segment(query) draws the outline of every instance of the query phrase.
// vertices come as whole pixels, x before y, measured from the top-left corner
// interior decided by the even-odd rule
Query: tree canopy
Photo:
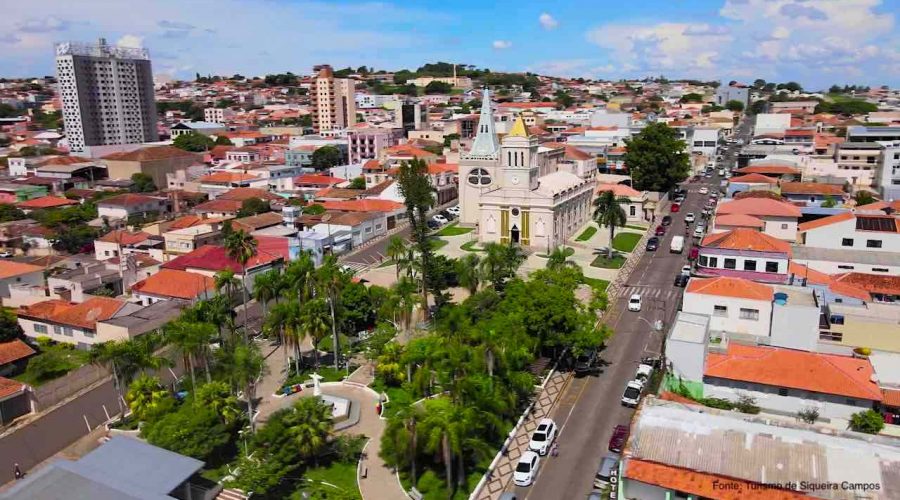
[[[451,84],[435,80],[427,84],[424,91],[428,95],[437,94],[449,94],[452,90],[452,86]]]
[[[744,110],[744,103],[740,101],[736,100],[730,100],[725,104],[725,108],[731,111],[739,113]]]
[[[134,183],[132,190],[140,193],[147,192],[153,192],[158,190],[152,177],[147,174],[139,172],[132,175],[131,179]]]
[[[626,140],[627,149],[623,158],[624,162],[631,173],[635,188],[639,190],[668,191],[688,176],[690,169],[689,157],[685,149],[685,142],[678,138],[677,131],[662,123],[652,123],[635,136]]]
[[[319,148],[314,151],[311,157],[312,165],[316,170],[325,170],[340,165],[343,161],[343,155],[340,149],[335,146],[328,145]]]
[[[271,211],[271,208],[268,202],[256,197],[251,197],[242,201],[241,207],[237,213],[237,217],[246,217]]]
[[[208,150],[215,146],[215,142],[208,136],[194,132],[179,135],[174,139],[173,144],[176,147],[183,150],[193,152],[203,152]]]

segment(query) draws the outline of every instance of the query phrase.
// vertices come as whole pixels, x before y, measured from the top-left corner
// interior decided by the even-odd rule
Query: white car
[[[704,195],[708,194],[709,190],[707,187],[702,187],[699,189],[699,193]]]
[[[540,462],[540,458],[537,453],[529,450],[522,454],[517,464],[514,474],[514,484],[518,486],[530,486],[533,482],[536,476]]]
[[[458,216],[460,214],[461,210],[459,206],[460,205],[456,205],[447,209],[447,211]]]
[[[636,370],[635,380],[644,380],[644,381],[648,380],[652,374],[653,370],[652,366],[648,364],[641,363],[638,367],[637,372]]]
[[[558,429],[553,419],[545,418],[540,421],[538,426],[533,434],[529,443],[529,449],[538,453],[539,455],[544,456],[548,453],[552,444],[556,437]]]
[[[629,382],[626,387],[621,400],[622,405],[629,407],[635,407],[638,405],[644,385],[642,381],[637,379]]]
[[[702,225],[698,225],[695,230],[694,232],[694,236],[697,237],[702,237],[706,228]]]
[[[437,214],[431,217],[433,221],[443,225],[443,224],[447,224],[448,222],[447,218],[439,214]]]
[[[641,294],[633,294],[630,298],[628,304],[628,310],[634,312],[640,312],[642,305]]]
[[[685,222],[688,223],[692,223],[695,221],[695,217],[694,213],[690,212],[685,215]]]
[[[691,272],[691,266],[689,265],[684,265],[681,269],[681,274],[684,275],[690,276]]]

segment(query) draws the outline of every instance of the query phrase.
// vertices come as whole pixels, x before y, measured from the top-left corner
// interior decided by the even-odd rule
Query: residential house
[[[768,198],[753,198],[749,197],[722,203],[716,208],[716,217],[724,215],[746,215],[758,218],[764,223],[763,232],[769,236],[788,241],[795,241],[797,236],[798,220],[802,215],[800,209],[792,204]]]
[[[33,339],[40,337],[48,337],[53,341],[75,345],[79,348],[86,349],[92,345],[99,342],[96,338],[96,323],[119,315],[127,314],[141,307],[137,305],[128,303],[126,300],[97,296],[80,303],[74,303],[63,300],[53,299],[21,307],[17,310],[18,322],[26,336]]]
[[[96,335],[95,340],[99,342],[128,340],[152,331],[158,331],[168,323],[177,319],[185,308],[190,305],[190,301],[174,298],[157,301],[146,307],[140,307],[124,314],[117,315],[113,317],[96,323]]]
[[[368,159],[372,159],[379,158],[383,149],[390,148],[398,145],[404,134],[403,128],[379,128],[367,126],[360,124],[347,130],[347,135],[349,159],[349,163],[361,163]]]
[[[335,201],[327,201],[322,203],[323,207],[330,211],[353,212],[374,212],[386,214],[387,222],[387,230],[393,229],[397,223],[406,217],[405,207],[402,203],[389,200],[377,199],[353,199],[355,200]]]
[[[811,206],[820,207],[824,205],[839,206],[846,202],[850,197],[843,189],[843,185],[807,182],[782,182],[780,186],[780,194],[788,201],[799,206]]]
[[[283,223],[283,218],[280,212],[267,212],[255,215],[231,220],[232,230],[242,230],[249,234],[255,231],[276,226],[281,226]]]
[[[330,213],[325,217],[318,217],[322,222],[309,226],[313,231],[321,234],[336,235],[343,232],[349,235],[350,243],[349,248],[358,247],[372,239],[384,235],[387,230],[387,216],[380,212],[345,212],[343,213]],[[340,238],[336,237],[334,242],[336,245],[342,242]]]
[[[771,286],[739,278],[720,277],[709,279],[692,278],[685,290],[681,309],[684,313],[704,315],[708,317],[708,330],[714,332],[727,332],[750,335],[760,338],[768,337],[771,329],[771,316],[774,291]]]
[[[900,274],[900,216],[885,212],[856,210],[856,212],[845,212],[800,224],[798,237],[800,245],[794,247],[796,261],[818,271],[828,274],[852,271],[876,274]]]
[[[416,159],[421,160],[429,164],[437,162],[438,155],[410,145],[403,144],[384,148],[377,159],[388,168],[398,168],[402,162],[408,162]]]
[[[207,122],[197,121],[195,122],[185,121],[176,124],[170,128],[170,136],[174,139],[181,135],[195,133],[207,136],[213,136],[224,133],[227,130],[224,124],[220,122]]]
[[[732,177],[729,181],[726,192],[726,198],[732,198],[739,193],[754,191],[774,191],[778,183],[776,179],[768,176],[756,173],[749,174]]]
[[[883,146],[876,142],[853,142],[849,140],[838,145],[834,154],[834,160],[837,165],[837,169],[847,177],[854,186],[870,186],[877,184],[879,167],[882,158]]]
[[[646,200],[644,194],[624,184],[600,184],[597,190],[598,194],[607,191],[612,191],[617,198],[627,198],[628,202],[619,204],[625,212],[628,222],[643,222],[647,220],[647,214],[644,207]]]
[[[226,192],[236,188],[264,188],[268,186],[268,181],[260,174],[241,171],[216,171],[201,177],[197,180],[200,192],[208,194],[211,201]]]
[[[15,307],[19,305],[17,299],[13,299],[13,294],[12,289],[16,287],[34,287],[43,289],[45,284],[44,273],[44,267],[7,260],[0,260],[0,301],[4,307]]]
[[[159,272],[131,286],[132,296],[143,306],[148,306],[154,303],[165,300],[182,300],[190,302],[211,297],[215,294],[215,278],[206,275],[173,269],[161,269]]]
[[[160,236],[153,235],[142,231],[113,230],[94,241],[94,252],[97,260],[101,261],[132,254],[143,254],[156,259],[161,259],[165,240]]]
[[[756,281],[775,283],[783,283],[787,281],[789,263],[792,253],[791,244],[753,228],[742,227],[725,232],[708,235],[701,241],[697,263],[697,274],[705,276],[722,276],[743,278]]]
[[[12,423],[15,419],[28,414],[32,411],[28,386],[20,382],[0,376],[0,425],[6,425]]]
[[[784,180],[789,181],[800,180],[801,175],[801,171],[788,162],[782,162],[771,160],[765,160],[736,169],[735,173],[741,175],[754,174],[759,174],[770,177],[777,180]]]
[[[125,193],[100,200],[97,204],[98,217],[106,219],[110,222],[117,221],[126,221],[133,217],[155,218],[169,212],[169,201],[167,197],[151,196],[135,193]]]
[[[3,342],[0,342],[0,377],[6,377],[13,376],[25,370],[27,364],[27,360],[37,352],[19,338]]]
[[[261,160],[260,153],[258,149],[248,146],[242,147],[229,149],[225,154],[225,161],[230,162],[235,162],[246,163],[257,162]]]
[[[163,233],[162,237],[165,243],[165,253],[169,255],[179,255],[188,254],[206,245],[212,245],[221,243],[223,239],[222,228],[222,223],[207,223],[176,229],[172,229]]]
[[[42,186],[34,186],[14,183],[0,182],[0,204],[12,204],[42,197],[47,195],[47,188]]]
[[[36,210],[50,209],[74,206],[80,204],[76,201],[65,198],[54,196],[42,196],[44,197],[33,198],[16,204],[16,206],[26,214]]]
[[[175,269],[204,275],[213,278],[217,272],[230,269],[250,293],[253,289],[253,282],[258,274],[282,267],[284,263],[283,258],[279,255],[259,251],[243,266],[228,255],[223,246],[205,245],[191,252],[177,257],[163,264],[163,269]]]
[[[309,174],[305,174],[293,178],[293,188],[295,193],[304,200],[309,200],[313,198],[315,193],[327,188],[334,187],[345,183],[346,179],[335,177],[329,175]]]
[[[131,151],[113,153],[102,158],[102,162],[106,165],[109,179],[130,179],[135,173],[142,173],[152,177],[154,184],[159,187],[167,186],[166,174],[173,174],[179,170],[185,169],[201,160],[201,155],[182,150],[173,146],[152,146]]]

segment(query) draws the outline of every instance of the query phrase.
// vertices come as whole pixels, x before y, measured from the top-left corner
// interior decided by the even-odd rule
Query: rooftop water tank
[[[774,294],[774,300],[775,304],[780,305],[786,305],[788,297],[788,294],[782,292],[778,292]]]

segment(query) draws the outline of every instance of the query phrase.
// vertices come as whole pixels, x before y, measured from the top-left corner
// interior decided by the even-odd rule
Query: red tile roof
[[[393,212],[404,208],[404,204],[390,200],[370,199],[357,199],[355,200],[329,201],[325,201],[321,203],[323,207],[330,210],[349,211],[372,212]]]
[[[753,229],[743,228],[737,228],[730,231],[709,235],[702,240],[701,246],[705,248],[711,248],[766,252],[784,253],[788,255],[792,254],[791,245],[787,242],[773,237],[767,234]]]
[[[780,175],[784,175],[789,174],[794,175],[798,175],[801,173],[798,169],[782,165],[753,165],[741,168],[735,172],[742,174],[759,173],[759,174]]]
[[[25,274],[37,272],[43,272],[44,268],[40,266],[7,260],[2,260],[0,263],[0,279],[4,279],[22,275]]]
[[[761,174],[755,173],[750,173],[750,174],[734,177],[729,180],[730,183],[756,183],[777,184],[777,180],[767,176]]]
[[[597,192],[612,191],[614,195],[618,197],[621,196],[631,198],[638,198],[642,197],[642,193],[629,186],[622,184],[600,184],[598,187]]]
[[[104,199],[98,202],[97,205],[103,205],[127,207],[150,203],[159,203],[161,200],[157,198],[140,194],[130,193],[126,193]]]
[[[574,146],[571,146],[564,143],[554,142],[549,142],[542,145],[552,148],[565,148],[565,158],[571,160],[589,160],[593,158],[593,156],[586,152]]]
[[[727,297],[764,301],[772,301],[774,294],[773,289],[771,286],[740,278],[727,277],[705,278],[692,278],[689,282],[686,292]]]
[[[889,201],[877,201],[869,204],[856,206],[855,209],[858,211],[883,211],[887,208],[891,208],[895,212],[900,212],[900,200]]]
[[[141,293],[162,297],[166,297],[190,300],[204,296],[215,289],[215,279],[204,275],[175,269],[161,269],[159,272],[133,285],[132,290]]]
[[[18,311],[19,316],[34,318],[77,327],[93,330],[97,321],[102,321],[113,317],[127,302],[123,300],[105,297],[93,297],[81,303],[70,303],[65,301],[53,299],[22,307]]]
[[[786,194],[820,194],[838,196],[842,196],[846,194],[841,185],[807,182],[785,182],[781,184],[781,193]]]
[[[727,226],[734,227],[764,228],[765,224],[761,219],[753,216],[742,214],[728,214],[715,217],[714,221],[716,227]]]
[[[797,207],[789,203],[767,198],[744,198],[721,204],[716,211],[716,215],[737,214],[741,214],[757,216],[801,217],[801,210]]]
[[[422,158],[437,157],[434,153],[412,146],[404,144],[389,147],[382,150],[385,155],[389,157],[409,157]]]
[[[798,225],[798,231],[802,232],[838,223],[855,219],[855,214],[849,211],[802,223]]]
[[[242,202],[237,200],[231,200],[218,198],[200,204],[194,207],[194,210],[201,213],[205,212],[220,213],[235,213],[241,209]]]
[[[725,476],[713,474],[632,458],[627,458],[625,465],[624,476],[628,479],[692,495],[697,497],[721,500],[789,500],[815,498],[794,491],[771,488],[763,488],[757,483]]]
[[[169,269],[186,270],[190,268],[207,270],[216,272],[229,269],[237,274],[242,272],[241,264],[230,257],[223,246],[205,245],[187,254],[178,257],[163,264],[162,268]],[[279,259],[281,255],[273,255],[257,248],[257,254],[247,262],[246,266],[248,270],[271,263]]]
[[[0,366],[15,362],[35,354],[35,351],[26,343],[19,339],[15,339],[10,341],[0,343]]]
[[[293,178],[293,183],[296,185],[301,185],[324,186],[328,187],[345,182],[347,181],[341,178],[325,175],[308,174],[306,175],[301,175]]]
[[[189,157],[199,159],[201,155],[179,149],[173,146],[164,145],[162,146],[149,147],[138,149],[133,151],[113,153],[104,157],[105,160],[124,161],[152,161],[177,158],[184,158]]]
[[[832,276],[836,283],[847,284],[863,289],[870,293],[889,295],[900,295],[900,276],[890,275],[880,275],[855,272],[850,272]]]
[[[198,182],[203,183],[229,183],[251,181],[259,178],[257,175],[253,174],[238,172],[215,172],[210,174],[203,176],[198,179]]]
[[[44,197],[35,198],[15,204],[17,207],[27,209],[35,209],[52,208],[76,205],[80,204],[76,201],[61,197],[53,196],[42,196]]]
[[[133,245],[147,240],[151,235],[142,231],[131,232],[123,230],[114,230],[99,238],[98,241],[113,243],[118,243],[124,245]]]
[[[0,377],[0,398],[5,398],[7,397],[23,391],[26,386],[20,382],[2,377]]]
[[[243,201],[247,199],[254,198],[271,201],[283,200],[283,198],[264,189],[245,187],[239,187],[230,190],[218,196],[217,199]]]
[[[874,370],[869,360],[851,357],[763,346],[751,346],[731,342],[725,354],[713,352],[708,353],[705,371],[706,376],[794,389],[875,401],[882,401],[881,390],[873,380]]]

